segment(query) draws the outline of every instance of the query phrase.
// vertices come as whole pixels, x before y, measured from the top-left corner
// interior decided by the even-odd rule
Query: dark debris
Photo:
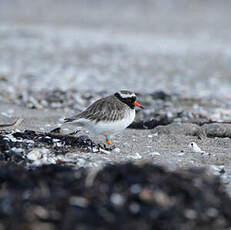
[[[166,116],[165,116],[158,119],[153,119],[145,121],[133,122],[130,126],[129,124],[128,128],[133,129],[153,129],[158,126],[162,125],[166,125],[172,123],[172,119],[170,119]]]
[[[151,94],[152,98],[156,100],[158,99],[166,101],[167,100],[171,100],[172,96],[171,98],[171,95],[161,90],[160,91],[156,91],[152,93]]]
[[[85,135],[77,136],[64,135],[51,133],[43,133],[37,132],[30,130],[26,130],[23,132],[14,132],[2,133],[0,136],[0,160],[4,161],[19,162],[23,162],[21,161],[27,162],[26,154],[30,151],[35,148],[45,148],[49,149],[51,153],[59,154],[61,153],[65,154],[69,151],[73,151],[90,152],[93,148],[97,148],[97,146],[89,137]]]
[[[191,170],[175,172],[169,172],[158,166],[147,164],[138,166],[130,164],[108,166],[103,169],[94,177],[83,169],[73,170],[69,167],[63,167],[55,165],[44,166],[27,171],[24,167],[12,164],[0,164],[0,220],[2,229],[36,229],[42,229],[45,225],[47,229],[102,229],[122,229],[147,230],[151,229],[166,230],[206,230],[223,230],[231,226],[231,200],[225,192],[218,177],[209,176],[200,170]]]

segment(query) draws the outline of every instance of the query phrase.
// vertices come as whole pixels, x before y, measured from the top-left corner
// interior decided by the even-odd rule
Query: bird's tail
[[[64,123],[71,122],[75,120],[76,119],[70,118],[64,118]]]
[[[76,121],[80,118],[81,118],[80,114],[73,116],[72,117],[64,118],[63,122],[66,123]]]

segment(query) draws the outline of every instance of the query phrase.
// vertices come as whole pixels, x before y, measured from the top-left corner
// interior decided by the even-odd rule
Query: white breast
[[[122,120],[112,121],[100,121],[96,123],[96,122],[81,118],[75,123],[78,125],[80,125],[84,127],[90,131],[91,132],[100,135],[110,136],[112,134],[117,133],[123,130],[129,126],[134,120],[135,116],[135,110],[129,109],[126,114],[124,118]]]

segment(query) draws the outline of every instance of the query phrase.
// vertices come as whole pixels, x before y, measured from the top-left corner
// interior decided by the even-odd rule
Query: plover
[[[121,90],[112,95],[103,98],[96,101],[82,112],[76,115],[69,118],[64,119],[65,124],[67,122],[75,123],[77,126],[81,126],[84,128],[88,129],[89,131],[98,135],[105,135],[107,144],[111,144],[110,135],[117,133],[123,130],[129,126],[134,120],[135,116],[135,107],[144,108],[136,101],[136,97],[135,93],[125,90]]]

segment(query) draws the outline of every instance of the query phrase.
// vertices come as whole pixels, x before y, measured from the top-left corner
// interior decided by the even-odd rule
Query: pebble
[[[27,154],[27,158],[32,161],[37,161],[42,158],[43,160],[43,162],[37,162],[38,165],[43,164],[46,160],[48,163],[49,159],[48,154],[50,151],[48,149],[44,148],[36,148],[34,149]]]
[[[129,158],[137,160],[142,158],[142,156],[138,153],[134,153],[130,155],[128,155],[128,159]]]
[[[59,147],[65,146],[64,145],[64,143],[60,142],[56,142],[56,146]]]
[[[69,204],[74,206],[78,206],[83,208],[88,206],[88,200],[86,198],[82,197],[73,196],[69,198]]]
[[[56,162],[59,161],[73,163],[77,162],[77,159],[69,158],[65,156],[67,155],[57,155],[56,160]]]
[[[77,163],[79,167],[86,167],[87,161],[83,159],[79,158]]]
[[[32,141],[34,140],[24,139],[24,142],[30,144],[34,144],[36,142]]]
[[[51,162],[47,161],[47,159],[41,158],[43,159],[36,160],[31,164],[29,165],[34,166],[39,167],[39,166],[52,164]],[[53,163],[53,165],[54,164],[56,163]]]
[[[44,164],[56,164],[57,159],[55,154],[46,154],[43,156]]]
[[[224,173],[225,172],[224,165],[211,165],[210,164],[209,169],[213,174],[214,175],[220,175]]]
[[[61,140],[57,139],[54,139],[51,141],[55,142],[59,142]]]
[[[49,214],[47,210],[44,208],[40,206],[35,206],[34,210],[32,211],[35,212],[36,216],[40,217],[38,218],[43,218],[44,219],[48,218]]]
[[[23,153],[25,151],[21,148],[18,148],[14,147],[10,149],[12,150],[11,151],[15,152],[16,153]]]
[[[93,153],[95,153],[99,151],[98,147],[94,147],[91,149]]]
[[[9,134],[7,135],[2,139],[13,141],[11,142],[22,142],[22,140],[16,139],[13,135]]]
[[[139,212],[140,210],[140,205],[134,202],[132,202],[129,206],[129,210],[133,213],[135,214]]]
[[[65,158],[71,160],[77,160],[78,157],[77,154],[69,152],[65,154]]]
[[[158,152],[151,152],[147,155],[154,157],[155,156],[160,156],[160,153]]]
[[[115,205],[118,206],[122,206],[123,205],[125,200],[123,196],[121,194],[117,193],[112,193],[110,197],[110,201]]]
[[[130,188],[131,193],[136,194],[138,194],[141,190],[141,186],[138,184],[133,184]]]
[[[119,153],[121,150],[117,147],[113,149],[112,152],[117,153]]]

